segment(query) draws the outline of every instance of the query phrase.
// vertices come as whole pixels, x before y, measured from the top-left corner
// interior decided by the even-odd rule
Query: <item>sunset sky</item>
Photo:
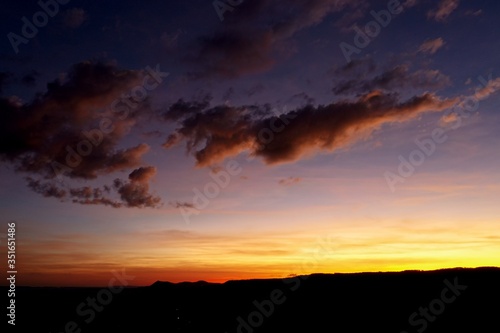
[[[8,221],[17,222],[17,284],[36,286],[106,286],[117,270],[133,276],[132,285],[148,285],[158,281],[226,281],[232,279],[283,277],[293,274],[431,269],[455,267],[500,266],[500,92],[499,1],[445,0],[360,0],[132,1],[66,1],[45,0],[8,2],[1,11],[0,82],[1,236],[5,237]],[[6,258],[5,239],[0,237],[2,258]]]

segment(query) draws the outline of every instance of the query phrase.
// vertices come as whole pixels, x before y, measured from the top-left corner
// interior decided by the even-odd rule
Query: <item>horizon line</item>
[[[307,274],[291,274],[285,277],[244,279],[232,280],[227,280],[224,282],[209,282],[205,280],[174,282],[158,280],[149,285],[121,286],[125,289],[142,288],[152,287],[154,285],[159,283],[176,285],[189,284],[203,283],[215,285],[222,285],[229,282],[250,281],[259,281],[280,280],[289,279],[297,277],[320,275],[349,275],[372,274],[404,273],[420,273],[433,272],[457,270],[467,270],[490,269],[495,269],[500,270],[500,266],[479,266],[475,267],[452,267],[436,269],[424,270],[413,269],[397,271],[375,271],[353,272],[348,272],[344,273],[340,272],[330,273],[325,273],[319,272]],[[26,288],[49,289],[96,289],[109,288],[106,286],[16,286],[16,288]],[[7,288],[10,286],[1,284],[0,288]]]

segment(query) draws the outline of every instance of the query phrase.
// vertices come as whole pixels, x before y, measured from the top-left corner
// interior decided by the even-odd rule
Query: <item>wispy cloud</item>
[[[285,186],[290,186],[298,183],[302,181],[302,179],[298,177],[287,177],[289,178],[285,178],[278,181],[279,184]]]
[[[418,51],[424,53],[433,54],[437,52],[445,43],[443,39],[441,37],[434,39],[432,39],[428,40],[421,44]]]
[[[112,186],[105,185],[101,188],[93,188],[89,186],[75,188],[67,187],[58,184],[54,181],[46,181],[36,180],[30,177],[26,177],[29,186],[33,191],[46,197],[51,197],[59,199],[62,201],[70,200],[74,203],[85,205],[99,205],[110,206],[114,208],[126,207],[133,208],[153,208],[162,206],[161,198],[149,193],[149,182],[156,173],[156,168],[149,166],[136,169],[129,174],[128,181],[120,179],[115,179]],[[110,195],[113,190],[116,193],[115,198]]]
[[[460,1],[458,0],[441,0],[438,5],[438,8],[434,10],[430,10],[427,14],[427,17],[436,21],[442,22],[446,20],[451,14],[454,11],[458,8]]]
[[[349,74],[350,79],[345,80],[341,79],[335,83],[335,87],[332,90],[335,95],[359,95],[364,94],[369,91],[380,90],[384,90],[389,92],[393,92],[411,89],[416,89],[427,90],[431,89],[435,90],[446,87],[451,84],[450,78],[438,70],[426,69],[421,69],[411,72],[408,64],[401,64],[377,74],[370,75],[369,72],[365,72],[363,76],[354,78]]]

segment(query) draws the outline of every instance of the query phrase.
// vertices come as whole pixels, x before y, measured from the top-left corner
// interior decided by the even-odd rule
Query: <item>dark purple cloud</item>
[[[41,175],[47,178],[54,178],[59,172],[73,178],[93,179],[99,175],[138,166],[142,155],[150,148],[144,144],[121,150],[116,148],[119,142],[144,113],[148,112],[147,100],[138,103],[126,94],[133,88],[141,85],[144,75],[143,71],[124,70],[110,64],[83,62],[73,66],[63,79],[59,79],[49,83],[46,92],[36,95],[31,102],[25,102],[13,96],[0,98],[0,159],[14,164],[17,170]]]
[[[156,168],[152,167],[142,167],[135,170],[129,175],[129,183],[119,179],[115,179],[113,186],[119,194],[121,199],[127,207],[136,207],[141,208],[148,207],[152,208],[161,206],[161,198],[160,198],[149,193],[149,181],[156,173]]]
[[[244,1],[235,11],[228,14],[223,26],[220,30],[210,35],[204,36],[198,40],[196,52],[186,59],[198,69],[192,73],[195,78],[212,77],[235,78],[242,75],[262,72],[271,69],[277,61],[276,53],[281,43],[294,36],[297,32],[322,22],[325,17],[331,13],[340,11],[349,6],[354,8],[365,1],[361,0],[291,0],[286,2],[271,0]]]
[[[40,180],[36,180],[30,177],[26,177],[26,181],[28,182],[28,187],[34,191],[35,192],[44,196],[45,197],[52,197],[60,199],[62,199],[66,196],[67,192],[66,191],[62,189],[57,187],[55,184],[46,182],[44,183],[43,184]]]
[[[321,151],[333,151],[369,137],[376,130],[385,124],[408,121],[425,112],[441,111],[457,103],[458,99],[442,99],[431,93],[426,93],[402,100],[396,94],[376,90],[352,100],[340,100],[327,105],[312,106],[308,105],[278,116],[268,113],[256,106],[233,107],[229,106],[218,106],[187,114],[183,118],[178,120],[179,127],[167,140],[166,149],[182,142],[186,143],[187,152],[193,154],[198,166],[209,166],[246,151],[251,155],[260,157],[268,164],[273,164],[294,161]]]
[[[21,80],[22,83],[27,86],[34,86],[38,77],[40,76],[40,73],[38,71],[34,70],[31,71],[31,72],[23,76]]]
[[[104,186],[101,188],[94,188],[89,186],[74,188],[66,188],[62,185],[57,184],[55,181],[46,181],[36,180],[30,177],[26,177],[28,187],[32,189],[33,191],[46,197],[53,197],[64,201],[69,200],[74,203],[85,205],[101,205],[110,206],[114,208],[126,207],[133,208],[153,208],[162,206],[161,200],[159,197],[149,193],[149,182],[156,173],[156,168],[149,166],[136,169],[130,173],[128,181],[119,179],[115,179],[112,187]],[[110,197],[112,190],[116,192],[117,198]]]

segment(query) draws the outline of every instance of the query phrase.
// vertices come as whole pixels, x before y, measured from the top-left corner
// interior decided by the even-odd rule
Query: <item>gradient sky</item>
[[[499,1],[431,0],[378,1],[358,0],[247,0],[234,7],[219,1],[70,1],[64,4],[47,1],[47,16],[36,0],[5,3],[0,18],[0,107],[1,213],[5,235],[8,221],[17,221],[17,285],[50,286],[106,285],[117,269],[135,277],[131,284],[147,285],[157,281],[225,281],[231,279],[282,277],[295,274],[500,266],[500,152],[500,104],[499,41]],[[2,258],[6,250],[2,240]]]

